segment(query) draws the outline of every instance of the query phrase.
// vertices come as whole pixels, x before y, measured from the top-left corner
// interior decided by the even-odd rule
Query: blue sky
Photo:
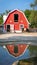
[[[21,10],[32,9],[30,7],[30,3],[33,3],[34,0],[0,0],[0,13],[6,12],[4,11],[7,10],[12,10],[17,9]]]

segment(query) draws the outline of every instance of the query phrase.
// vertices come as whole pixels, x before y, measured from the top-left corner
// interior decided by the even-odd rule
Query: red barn
[[[4,30],[8,32],[21,32],[29,28],[29,23],[26,17],[23,12],[22,12],[18,10],[13,10],[15,11],[10,12],[7,17],[4,23]]]

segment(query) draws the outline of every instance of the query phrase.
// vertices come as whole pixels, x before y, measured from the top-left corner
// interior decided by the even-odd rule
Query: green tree
[[[29,21],[31,24],[32,29],[33,28],[37,28],[37,11],[35,11],[33,10],[30,15],[29,17]]]
[[[33,10],[36,8],[37,10],[37,0],[34,0],[34,2],[30,4],[30,7],[34,9]]]
[[[30,4],[30,6],[32,9],[32,11],[29,17],[29,22],[31,23],[31,27],[34,28],[36,27],[37,29],[37,10],[36,11],[35,8],[37,9],[36,6],[37,6],[37,0],[34,0],[34,2]]]
[[[34,11],[35,5],[31,3],[30,6]]]
[[[34,3],[36,7],[37,5],[37,0],[34,0]]]
[[[3,22],[3,18],[4,17],[0,16],[0,24],[4,23]]]
[[[28,19],[31,13],[31,11],[29,10],[25,10],[24,13],[26,15],[27,19]]]

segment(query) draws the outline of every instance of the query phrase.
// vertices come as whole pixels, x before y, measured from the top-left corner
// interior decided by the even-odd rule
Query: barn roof
[[[5,21],[4,20],[4,24],[7,20],[10,14],[16,11],[18,11],[22,13],[27,21],[28,24],[30,24],[27,19],[24,13],[21,11],[17,9],[16,9],[12,11],[8,13],[8,14]]]

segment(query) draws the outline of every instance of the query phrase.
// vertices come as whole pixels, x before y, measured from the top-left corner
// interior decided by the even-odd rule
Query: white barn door
[[[11,23],[10,28],[11,32],[14,32],[14,25],[12,24]]]

